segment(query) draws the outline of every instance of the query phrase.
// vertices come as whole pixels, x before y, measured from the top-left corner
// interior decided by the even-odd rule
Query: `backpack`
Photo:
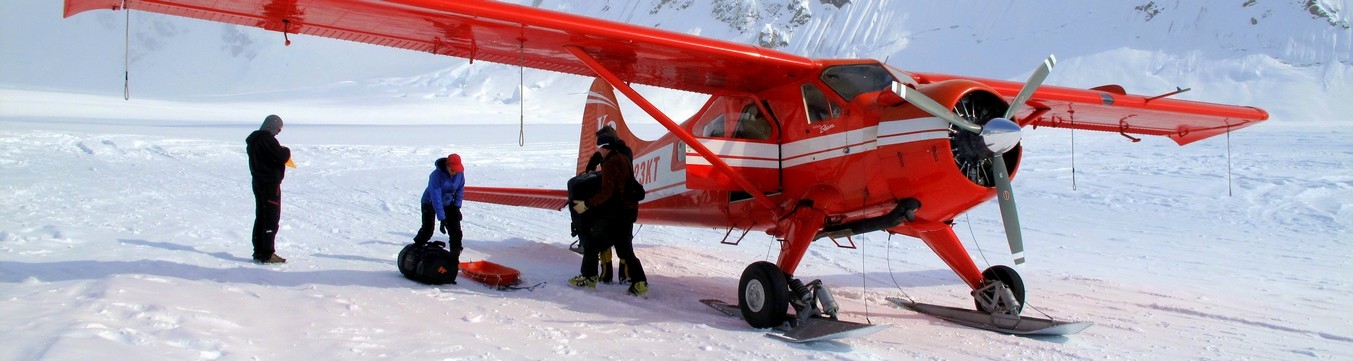
[[[574,200],[585,200],[593,196],[599,191],[600,185],[600,178],[598,173],[590,172],[586,172],[570,179],[567,183],[568,198],[570,202]]]
[[[600,184],[600,178],[598,173],[589,172],[573,177],[567,182],[568,198],[570,202],[574,200],[586,200],[599,192]],[[638,202],[645,198],[646,192],[642,184],[638,182],[635,178],[631,177],[621,197],[625,200],[632,202]]]
[[[568,210],[571,220],[570,226],[571,236],[576,236],[580,234],[586,234],[585,230],[589,230],[595,220],[595,214],[579,214],[574,211],[572,207],[572,202],[576,200],[585,200],[596,194],[599,190],[600,184],[600,178],[597,173],[587,172],[571,178],[567,183],[568,201],[565,206]]]
[[[622,214],[623,218],[626,222],[633,223],[637,221],[638,213],[638,202],[644,199],[646,192],[641,184],[635,179],[632,176],[629,183],[626,187],[625,192],[622,198],[626,200],[627,204],[622,208],[624,213]]]
[[[435,285],[448,284],[456,284],[455,280],[459,270],[459,250],[446,250],[444,242],[438,241],[420,245],[416,243],[406,245],[399,254],[397,260],[398,270],[407,278],[422,283]]]
[[[638,182],[635,178],[631,177],[629,183],[626,187],[626,190],[624,198],[632,202],[637,203],[645,198],[646,192],[642,184]]]

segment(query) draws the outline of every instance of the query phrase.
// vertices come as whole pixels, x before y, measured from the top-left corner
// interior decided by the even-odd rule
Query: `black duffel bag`
[[[456,284],[456,279],[459,269],[459,250],[451,251],[446,249],[444,242],[439,241],[423,244],[413,243],[405,246],[400,252],[397,258],[397,264],[399,271],[407,278],[422,283],[435,285],[448,284]]]

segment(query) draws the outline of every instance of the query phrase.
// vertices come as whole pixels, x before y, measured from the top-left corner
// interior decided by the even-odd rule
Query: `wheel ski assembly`
[[[1023,295],[1021,286],[1019,294],[1012,292],[1010,287],[1000,280],[992,280],[973,292],[977,308],[983,311],[920,303],[911,300],[894,297],[887,298],[890,302],[914,311],[932,316],[942,320],[965,326],[1007,334],[1031,336],[1064,336],[1078,333],[1094,324],[1087,322],[1067,322],[1034,317],[1020,316]]]
[[[801,343],[867,336],[887,328],[887,325],[877,324],[866,324],[839,320],[837,314],[839,307],[827,288],[818,279],[806,284],[796,279],[791,279],[788,283],[797,295],[788,303],[796,309],[795,315],[784,315],[782,322],[771,327],[775,332],[766,333],[767,337],[794,343]],[[744,318],[744,310],[740,306],[713,299],[703,299],[701,302],[731,317]]]

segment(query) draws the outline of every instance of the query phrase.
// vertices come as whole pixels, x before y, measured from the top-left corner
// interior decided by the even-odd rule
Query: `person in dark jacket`
[[[625,263],[628,279],[632,282],[626,293],[645,298],[649,289],[640,261],[633,252],[632,233],[634,221],[629,215],[636,211],[637,203],[626,199],[626,188],[634,178],[631,159],[619,151],[620,143],[618,138],[608,135],[598,137],[597,144],[603,159],[600,166],[601,184],[598,192],[587,200],[574,200],[572,206],[573,210],[580,214],[587,212],[600,212],[596,216],[597,220],[590,231],[594,241],[584,245],[583,261],[580,269],[581,275],[570,279],[570,284],[576,287],[594,288],[597,281],[597,256],[603,248],[614,246],[616,255]]]
[[[421,197],[421,226],[413,241],[420,245],[429,241],[432,236],[435,222],[441,222],[438,231],[449,236],[448,250],[458,255],[463,248],[462,243],[463,234],[460,222],[462,218],[461,209],[464,193],[464,167],[459,155],[453,153],[444,158],[437,159],[434,163],[435,169],[429,176],[427,186]]]
[[[612,265],[613,254],[611,246],[607,246],[600,251],[598,258],[600,265],[599,281],[608,284],[613,282],[617,273],[613,271],[619,269],[619,280],[621,284],[629,283],[628,272],[624,259],[619,260],[618,268]],[[618,143],[613,146],[614,149],[632,160],[633,158],[632,150],[623,140],[619,140],[618,133],[612,126],[606,124],[594,134],[599,138],[606,135],[616,138]],[[599,149],[589,159],[589,161],[583,172],[597,172],[603,158]],[[579,237],[580,242],[588,242],[588,232],[580,232],[574,231]],[[590,227],[591,223],[576,226],[583,227]]]
[[[258,130],[251,133],[246,139],[248,158],[256,210],[252,233],[253,252],[252,257],[255,261],[262,264],[285,263],[287,260],[275,254],[275,238],[279,227],[281,200],[280,185],[285,175],[285,168],[291,157],[290,149],[281,145],[275,137],[283,128],[283,120],[278,115],[268,115]]]

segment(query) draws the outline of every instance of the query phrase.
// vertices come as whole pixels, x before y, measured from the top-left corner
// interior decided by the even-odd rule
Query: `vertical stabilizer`
[[[610,126],[617,130],[620,139],[637,153],[645,143],[635,136],[624,122],[619,106],[612,87],[601,78],[596,78],[589,89],[584,107],[580,138],[578,160],[575,174],[582,173],[591,156],[596,150],[596,132],[604,126]]]

